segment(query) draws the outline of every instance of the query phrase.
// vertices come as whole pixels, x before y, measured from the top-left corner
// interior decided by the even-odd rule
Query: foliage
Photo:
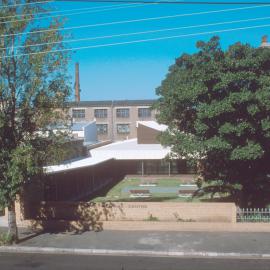
[[[158,118],[160,122],[168,125],[170,129],[160,138],[163,144],[172,146],[173,154],[178,157],[201,160],[201,170],[202,176],[208,185],[208,192],[215,192],[222,187],[231,194],[236,202],[243,206],[263,207],[269,202],[270,180],[270,169],[269,165],[270,153],[270,50],[266,48],[254,48],[247,44],[237,43],[222,51],[218,37],[214,37],[208,42],[197,42],[198,52],[190,55],[184,54],[176,60],[175,64],[170,67],[169,72],[156,93],[161,97],[155,106],[159,112]]]
[[[0,246],[3,246],[8,245],[12,243],[12,239],[10,235],[11,234],[5,233],[0,233]]]
[[[11,208],[17,195],[21,192],[23,185],[35,176],[43,173],[42,165],[53,161],[51,159],[60,159],[62,154],[60,150],[66,138],[66,132],[53,132],[53,125],[59,124],[66,125],[64,105],[69,95],[68,79],[66,75],[66,67],[69,57],[67,53],[60,50],[64,48],[62,42],[63,37],[59,29],[64,22],[56,19],[40,22],[37,14],[43,12],[47,13],[51,10],[48,4],[39,5],[19,5],[15,7],[6,7],[0,9],[0,68],[1,72],[0,95],[0,205]],[[8,5],[10,1],[3,1],[3,5]],[[50,51],[58,51],[53,53]],[[46,32],[39,31],[46,30]]]
[[[4,206],[3,208],[0,204],[0,217],[5,215],[5,211]]]
[[[155,216],[154,217],[151,213],[146,220],[145,218],[145,221],[153,221],[151,222],[155,221],[159,221],[159,218]]]

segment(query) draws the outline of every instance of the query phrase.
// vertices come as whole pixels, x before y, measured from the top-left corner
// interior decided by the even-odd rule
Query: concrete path
[[[23,242],[18,246],[39,247],[44,247],[91,249],[128,250],[172,251],[185,252],[199,252],[203,251],[225,253],[258,253],[263,254],[270,253],[270,234],[260,233],[217,233],[195,232],[174,232],[143,232],[111,231],[105,231],[101,232],[86,232],[81,234],[67,233],[47,233],[39,235]]]
[[[0,253],[2,252],[60,254],[79,254],[88,255],[95,254],[156,256],[171,256],[214,257],[266,258],[270,259],[270,232],[234,231],[221,231],[215,230],[211,233],[211,227],[200,228],[199,223],[195,226],[202,231],[193,230],[188,232],[188,225],[191,229],[193,224],[184,223],[180,226],[186,225],[186,230],[178,231],[180,230],[173,231],[171,227],[167,227],[161,222],[156,222],[162,226],[160,231],[157,230],[157,226],[152,222],[145,222],[136,226],[142,230],[129,227],[132,224],[127,223],[126,230],[112,230],[112,224],[106,224],[105,231],[99,232],[85,232],[81,234],[71,233],[44,233],[36,234],[25,228],[19,228],[19,232],[21,240],[19,244],[8,247],[0,247]],[[0,227],[0,233],[7,231],[7,228]],[[148,230],[143,230],[147,223]],[[270,227],[270,224],[265,224],[266,227]],[[151,226],[156,229],[151,231]],[[114,227],[118,224],[114,222]],[[218,223],[214,225],[218,228]]]
[[[85,255],[98,254],[122,255],[165,256],[173,256],[212,257],[261,258],[270,258],[270,233],[227,233],[217,232],[213,233],[207,232],[163,232],[123,231],[86,232],[81,234],[67,233],[45,233],[38,235],[34,235],[28,231],[21,232],[21,238],[25,240],[16,245],[9,247],[0,247],[0,253],[3,252],[59,254],[81,254]]]

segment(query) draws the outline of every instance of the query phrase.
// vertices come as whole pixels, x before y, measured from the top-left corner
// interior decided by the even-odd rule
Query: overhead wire
[[[134,8],[140,6],[145,6],[143,5],[138,5],[134,6],[134,4],[128,6],[126,5],[125,5],[121,7],[114,7],[105,9],[95,10],[87,10],[78,12],[74,12],[65,14],[55,15],[45,16],[34,18],[29,18],[13,20],[5,21],[0,21],[0,24],[13,23],[18,22],[31,21],[45,19],[58,18],[62,17],[78,15],[83,14],[97,13],[107,11],[123,9],[128,8]],[[3,18],[5,18],[4,16]]]
[[[0,59],[3,59],[15,57],[21,57],[34,55],[47,54],[57,53],[61,52],[76,51],[87,49],[100,48],[116,46],[122,45],[135,44],[150,42],[157,41],[174,39],[179,38],[189,37],[202,35],[206,35],[220,33],[230,32],[243,30],[261,28],[270,27],[270,24],[264,24],[266,25],[261,25],[245,27],[233,28],[227,29],[217,30],[202,32],[185,34],[169,36],[154,38],[143,39],[130,41],[111,43],[101,44],[95,45],[83,46],[72,48],[66,48],[64,49],[35,52],[19,54],[2,56]]]
[[[269,5],[260,6],[244,7],[225,9],[218,10],[206,11],[191,13],[180,14],[163,16],[146,18],[129,20],[117,21],[101,23],[84,25],[74,26],[68,27],[56,28],[37,30],[25,32],[15,33],[0,35],[0,37],[18,36],[23,35],[43,33],[57,31],[64,31],[77,29],[90,28],[106,26],[117,25],[133,23],[150,21],[154,21],[166,19],[170,19],[184,17],[200,15],[213,14],[227,12],[243,10],[255,9],[257,8],[270,7],[270,3]]]
[[[0,5],[0,9],[5,8],[17,7],[21,6],[25,6],[38,4],[42,4],[56,2],[53,0],[46,1],[48,0],[44,1],[40,1],[24,3],[17,4],[7,5]]]
[[[25,45],[10,47],[0,47],[0,49],[7,49],[5,50],[13,49],[15,50],[21,48],[25,48],[42,46],[49,45],[64,43],[73,43],[77,42],[95,40],[104,39],[108,39],[120,37],[126,37],[138,35],[149,34],[159,33],[172,31],[179,30],[196,28],[203,27],[216,26],[228,24],[242,23],[247,22],[251,22],[270,19],[270,15],[266,17],[262,17],[247,19],[228,21],[213,23],[194,25],[185,26],[169,28],[166,28],[154,30],[141,31],[137,32],[125,33],[111,35],[99,36],[82,38],[62,40],[60,41],[48,42],[40,43]]]
[[[49,11],[33,13],[23,14],[12,15],[8,16],[4,16],[0,17],[0,19],[14,18],[24,15],[22,16],[38,15],[47,14],[62,13],[74,11],[92,10],[99,9],[114,8],[118,7],[133,6],[141,6],[143,5],[135,4],[119,4],[121,5],[117,5],[101,6],[95,7],[81,8],[71,9],[63,10],[59,10]]]
[[[267,1],[175,1],[163,0],[156,2],[158,1],[150,0],[79,0],[79,2],[83,2],[100,3],[139,3],[148,4],[150,3],[167,4],[190,5],[264,5],[270,3]],[[78,2],[77,0],[63,0],[65,1],[74,2]],[[62,2],[59,0],[58,0],[58,1]]]

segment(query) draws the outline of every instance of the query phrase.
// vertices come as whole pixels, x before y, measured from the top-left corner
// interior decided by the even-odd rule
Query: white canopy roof
[[[124,141],[118,142],[107,145],[90,150],[91,157],[89,157],[79,160],[59,165],[51,166],[45,168],[47,173],[53,173],[62,172],[70,170],[93,166],[104,162],[110,160],[160,160],[165,158],[170,152],[170,147],[164,147],[159,144],[138,144],[136,139],[131,139]]]
[[[137,139],[132,139],[121,142],[118,142],[94,149],[91,152],[93,156],[98,157],[111,157],[117,160],[156,160],[163,159],[170,153],[170,148],[166,148],[159,144],[138,144]]]
[[[67,171],[76,169],[81,168],[89,167],[94,166],[98,164],[102,163],[111,159],[112,158],[93,157],[88,157],[79,160],[67,162],[63,164],[51,166],[46,167],[45,170],[46,173],[55,173]]]

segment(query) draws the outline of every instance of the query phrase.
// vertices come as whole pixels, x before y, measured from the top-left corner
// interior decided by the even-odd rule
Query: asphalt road
[[[270,260],[263,259],[259,260],[251,259],[216,259],[194,258],[168,258],[125,256],[89,256],[51,255],[29,254],[10,254],[0,253],[0,269],[7,270],[12,270],[17,269],[22,270],[27,269],[50,270],[81,270],[130,270],[229,270],[270,270]]]

